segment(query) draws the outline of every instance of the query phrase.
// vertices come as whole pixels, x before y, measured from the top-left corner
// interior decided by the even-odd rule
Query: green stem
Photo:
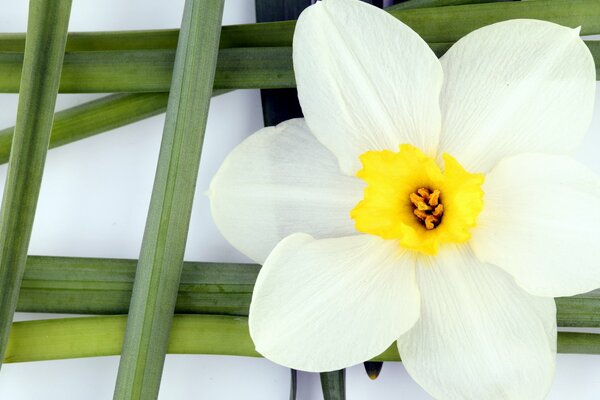
[[[290,387],[289,400],[296,400],[297,396],[297,370],[293,369],[290,369]]]
[[[56,313],[95,314],[127,314],[137,260],[29,256],[19,299],[19,311]],[[260,265],[193,262],[184,262],[176,308],[176,313],[221,314],[247,316],[253,287],[260,269]],[[558,325],[565,327],[600,327],[600,289],[589,293],[566,298],[556,298]]]
[[[158,397],[161,378],[173,314],[177,297],[194,194],[216,67],[224,0],[186,0],[176,56],[162,142],[146,226],[132,294],[127,327],[115,390],[114,399],[153,399]]]
[[[166,49],[175,50],[179,34],[179,29],[164,29],[162,30],[103,31],[97,32],[69,32],[66,47],[66,52],[89,51],[125,50],[160,49]],[[25,33],[0,33],[0,52],[23,52],[25,41]]]
[[[18,306],[18,311],[35,312],[87,314],[124,314],[128,312],[137,260],[48,257],[30,256],[27,260],[27,266],[21,288]],[[253,288],[260,266],[251,264],[226,264],[185,262],[183,268],[176,306],[177,313],[223,314],[230,315],[247,315]]]
[[[167,104],[168,93],[140,93],[111,95],[95,100],[55,113],[51,134],[49,148],[54,148],[74,142],[106,131],[124,126],[165,112]],[[0,164],[7,162],[9,157],[15,127],[0,130]],[[221,90],[213,92],[213,97],[228,91]]]
[[[560,327],[600,327],[600,288],[591,292],[570,297],[563,297],[555,299],[557,307],[557,320]]]
[[[175,52],[171,50],[124,50],[122,51],[88,52],[74,52],[66,54],[60,88],[61,93],[167,92],[171,84]],[[215,89],[225,89],[271,87],[275,88],[295,86],[290,46],[281,48],[246,48],[224,49],[219,52],[218,64],[214,84]],[[22,57],[21,53],[0,53],[0,92],[18,92]]]
[[[121,351],[127,316],[103,316],[14,322],[5,358],[6,363],[117,355]],[[173,320],[167,351],[172,354],[208,354],[259,357],[248,332],[247,319],[243,317],[238,317],[211,315],[176,315]],[[558,352],[577,354],[600,354],[600,334],[559,332],[558,337]],[[392,345],[388,349],[373,361],[400,361],[396,346]]]
[[[142,93],[140,94],[120,94],[108,96],[55,113],[51,134],[49,148],[55,148],[79,140],[159,114],[165,111],[168,93]],[[9,157],[13,138],[14,126],[0,131],[0,164],[7,162]]]
[[[63,93],[151,92],[165,92],[169,90],[175,53],[170,50],[130,50],[126,51],[92,52],[66,53],[60,89]],[[234,48],[220,50],[214,82],[214,90],[250,89],[257,88],[270,89],[295,87],[291,47],[263,47],[259,48]],[[17,92],[19,87],[22,53],[0,53],[0,92]],[[591,41],[586,42],[596,62],[597,79],[600,79],[600,41]],[[442,56],[453,43],[429,43],[438,56]]]
[[[390,11],[390,14],[399,19],[413,29],[427,42],[453,42],[470,32],[474,30],[493,23],[518,18],[529,18],[545,20],[574,28],[582,26],[582,35],[588,35],[600,33],[600,3],[596,0],[540,0],[532,2],[497,2],[482,4],[476,4]],[[226,47],[290,46],[292,42],[295,21],[286,21],[270,23],[229,26],[226,37]]]
[[[33,224],[51,130],[63,59],[72,0],[31,0],[29,4],[27,39],[24,55],[23,69],[16,124],[0,216],[0,361],[5,352],[14,312],[19,298],[19,289],[26,265],[27,252]]]
[[[499,0],[411,0],[390,6],[385,9],[388,11],[395,11],[413,9],[419,8],[438,7],[459,5],[474,4],[479,4],[495,2]]]
[[[577,354],[593,354],[600,355],[600,334],[568,332],[558,332],[557,342],[558,348],[557,347],[558,353]],[[372,360],[377,361],[400,361],[397,346],[392,345],[383,353]]]
[[[346,400],[346,387],[345,383],[346,379],[346,373],[345,369],[335,371],[325,372],[320,373],[320,378],[323,396],[324,400]]]
[[[596,0],[540,0],[529,2],[518,1],[510,2],[496,2],[484,4],[475,4],[402,10],[392,10],[391,14],[403,21],[429,42],[451,42],[480,27],[505,20],[519,18],[530,18],[546,20],[574,28],[582,25],[582,35],[595,34],[600,33],[600,3]],[[70,33],[67,47],[67,51],[96,50],[155,49],[174,49],[177,42],[178,30],[155,31]],[[223,26],[220,44],[220,48],[238,47],[291,46],[295,21]],[[23,51],[23,35],[15,34],[2,34],[0,38],[0,51]]]

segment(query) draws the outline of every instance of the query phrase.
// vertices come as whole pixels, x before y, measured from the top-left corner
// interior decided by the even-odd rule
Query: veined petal
[[[209,192],[212,216],[221,233],[236,248],[257,262],[262,264],[270,252],[281,239],[293,233],[302,232],[310,234],[318,238],[343,236],[356,234],[349,212],[361,198],[364,185],[359,179],[342,174],[333,155],[315,139],[308,129],[303,119],[295,119],[256,132],[234,149],[224,162],[211,183]]]
[[[442,132],[440,140],[440,153],[447,152],[453,155],[470,171],[487,172],[504,157],[526,152],[539,152],[559,154],[568,154],[578,146],[591,121],[596,86],[594,61],[587,47],[578,35],[579,31],[548,22],[536,20],[511,20],[490,25],[472,32],[457,42],[441,59],[445,80],[441,96],[442,120]]]
[[[430,156],[434,155],[438,145],[440,125],[439,94],[443,77],[439,61],[424,41],[411,29],[384,11],[356,0],[323,0],[309,7],[302,13],[297,23],[293,43],[293,61],[300,102],[309,127],[318,139],[337,156],[343,172],[352,175],[360,169],[359,155],[368,150],[397,150],[399,144],[412,144]]]
[[[543,399],[551,386],[554,373],[556,346],[556,313],[554,299],[533,296],[520,289],[505,272],[491,265],[479,262],[467,246],[455,247],[447,246],[435,257],[421,256],[417,262],[417,283],[421,292],[421,317],[412,329],[398,339],[399,352],[409,374],[428,392],[438,400],[507,399],[523,399],[534,400]]]
[[[250,333],[259,353],[279,364],[296,369],[315,372],[336,370],[365,361],[383,352],[403,333],[413,326],[419,315],[419,295],[414,276],[414,257],[410,252],[402,250],[395,241],[388,241],[369,235],[317,240],[305,234],[295,234],[286,238],[274,249],[261,270],[254,290],[249,317]]]
[[[569,157],[537,154],[524,154],[503,160],[488,174],[483,188],[485,193],[483,210],[479,217],[477,228],[473,230],[472,245],[476,255],[483,261],[495,264],[513,275],[520,286],[534,295],[557,297],[574,295],[600,287],[600,250],[598,246],[600,235],[600,177],[585,167]]]

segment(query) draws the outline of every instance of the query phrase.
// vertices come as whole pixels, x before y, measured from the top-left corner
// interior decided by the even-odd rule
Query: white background
[[[49,152],[31,241],[30,254],[43,255],[138,258],[164,120],[162,115],[53,150]],[[206,137],[185,260],[220,261],[249,261],[225,242],[211,221],[207,198],[203,195],[213,174],[229,151],[244,138],[262,127],[260,98],[257,90],[235,92],[215,98],[211,103]],[[160,395],[160,399],[286,399],[289,391],[289,371],[266,360],[235,357],[190,355],[168,355]],[[6,364],[0,374],[0,398],[17,400],[44,399],[111,399],[119,357],[101,358]],[[184,0],[112,0],[108,1],[74,0],[70,26],[70,31],[174,28],[179,26]],[[386,363],[379,380],[369,381],[360,365],[347,370],[348,400],[379,399],[431,399],[408,376],[400,363]],[[600,392],[600,356],[559,355],[556,380],[549,399],[597,399]],[[27,1],[1,0],[0,32],[26,31]],[[600,174],[600,106],[596,105],[593,125],[578,155],[579,159]],[[251,0],[226,0],[224,24],[254,23],[254,6]],[[318,375],[301,373],[299,377],[299,400],[321,399]],[[0,94],[0,129],[14,124],[18,95]],[[99,96],[95,95],[59,95],[57,109],[63,109]],[[6,165],[0,167],[0,191],[4,187]],[[17,318],[21,320],[40,316],[19,314]]]

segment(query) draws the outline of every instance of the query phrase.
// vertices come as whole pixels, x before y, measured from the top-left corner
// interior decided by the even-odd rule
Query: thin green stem
[[[164,93],[126,93],[111,95],[95,100],[55,113],[51,134],[49,148],[54,148],[74,142],[103,132],[130,124],[165,112],[167,104],[168,94]],[[13,138],[14,126],[0,130],[0,164],[7,162],[9,157]],[[213,97],[228,91],[224,90],[213,91]]]
[[[194,194],[216,67],[224,0],[186,0],[175,62],[161,147],[149,211],[132,295],[126,332],[114,396],[115,399],[150,399],[157,398],[178,291]]]
[[[297,370],[291,369],[290,370],[290,389],[289,400],[296,400],[297,394]]]
[[[112,95],[88,102],[66,110],[55,113],[50,139],[49,148],[55,148],[79,140],[159,114],[165,111],[168,97],[168,93],[142,93],[138,94],[120,94]],[[8,161],[13,138],[14,126],[0,131],[0,164]]]
[[[6,363],[118,355],[122,347],[127,316],[102,316],[15,322],[13,325],[5,358]],[[260,357],[256,351],[248,331],[247,318],[215,315],[176,315],[173,320],[167,351],[171,354],[207,354]],[[558,352],[578,354],[600,354],[600,334],[558,332]],[[396,345],[392,345],[388,350],[372,360],[376,361],[400,361]]]
[[[5,352],[14,312],[17,305],[20,284],[25,270],[27,254],[49,141],[63,60],[71,5],[71,0],[46,1],[42,0],[30,0],[28,24],[16,124],[6,183],[2,203],[0,218],[0,361]]]

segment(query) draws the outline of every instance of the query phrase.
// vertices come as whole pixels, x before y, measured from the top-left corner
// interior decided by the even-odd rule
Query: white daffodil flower
[[[294,66],[300,102],[306,117],[257,131],[230,154],[210,185],[212,215],[221,232],[238,250],[264,265],[256,283],[249,316],[250,333],[259,353],[286,367],[309,371],[337,370],[373,358],[396,341],[407,372],[429,393],[438,399],[542,399],[549,390],[553,378],[556,353],[556,312],[553,297],[573,295],[600,287],[600,178],[568,156],[577,147],[591,122],[596,83],[593,58],[576,30],[539,20],[512,20],[477,29],[457,42],[440,60],[414,31],[385,12],[355,0],[324,0],[306,9],[298,20],[293,43]]]

